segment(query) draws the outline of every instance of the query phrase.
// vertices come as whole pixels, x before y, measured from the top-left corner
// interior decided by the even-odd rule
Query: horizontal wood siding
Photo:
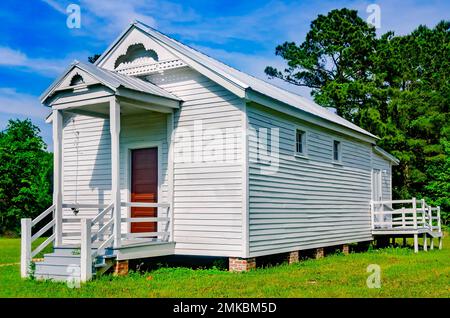
[[[87,116],[67,113],[64,115],[63,136],[63,203],[79,203],[106,204],[111,201],[111,150],[109,120]],[[63,243],[72,244],[79,243],[80,224],[75,223],[65,223],[63,226]],[[101,210],[95,209],[81,209],[77,216],[93,218]],[[71,209],[63,209],[63,216],[73,216]]]
[[[63,139],[63,203],[74,203],[109,204],[111,200],[111,150],[109,120],[81,115],[66,114],[64,118]],[[120,163],[121,197],[122,202],[129,201],[129,160],[129,149],[159,146],[161,153],[160,189],[159,193],[161,201],[167,202],[168,181],[167,174],[167,145],[166,114],[142,111],[142,113],[133,115],[122,115],[121,120],[120,151]],[[79,224],[69,223],[63,225],[63,231],[65,236],[64,243],[79,243]],[[77,216],[93,218],[100,211],[97,209],[81,209]],[[73,212],[69,209],[64,209],[63,216],[73,216]],[[129,216],[129,208],[122,208],[122,217]],[[126,233],[128,228],[124,222],[122,226],[122,232]],[[163,228],[164,224],[159,224]]]
[[[272,167],[265,161],[257,161],[257,139],[253,133],[249,139],[249,206],[250,256],[256,256],[367,240],[371,240],[369,205],[371,194],[371,145],[341,136],[334,135],[330,132],[293,118],[252,103],[247,105],[247,110],[250,127],[258,132],[262,128],[279,128],[279,165]],[[297,126],[306,132],[307,153],[305,157],[295,156],[295,133]],[[332,164],[332,145],[335,138],[341,141],[342,157],[341,164]]]
[[[174,115],[174,125],[177,132],[174,144],[174,212],[175,216],[174,233],[176,244],[176,254],[227,256],[241,256],[243,252],[243,241],[242,224],[243,202],[242,188],[243,182],[242,162],[243,146],[241,139],[243,102],[226,90],[200,74],[188,69],[180,70],[166,71],[161,75],[155,75],[148,77],[151,81],[178,96],[183,100],[182,108]],[[214,136],[217,136],[218,129],[224,140],[215,149],[224,154],[225,161],[203,157],[203,159],[181,160],[181,152],[184,158],[200,155],[193,143],[203,142],[205,155],[206,146]],[[203,130],[209,130],[202,135],[194,135],[194,125],[201,122]],[[179,131],[189,131],[192,138],[188,139],[179,137]]]

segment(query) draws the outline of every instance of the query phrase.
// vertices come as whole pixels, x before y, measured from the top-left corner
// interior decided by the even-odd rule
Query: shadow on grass
[[[175,268],[180,267],[190,269],[215,269],[223,271],[228,271],[228,257],[222,257],[190,256],[174,255],[171,256],[165,256],[142,259],[130,260],[129,266],[129,270],[134,272],[141,273],[147,272],[163,268]],[[277,266],[287,264],[287,257],[288,253],[281,253],[270,255],[257,257],[257,268],[268,268]],[[359,243],[349,244],[349,253],[363,253],[374,250],[376,247],[370,242],[361,242]],[[344,255],[342,249],[342,245],[325,247],[325,256],[338,255]],[[310,249],[306,250],[301,250],[299,254],[300,261],[315,259],[315,249]]]

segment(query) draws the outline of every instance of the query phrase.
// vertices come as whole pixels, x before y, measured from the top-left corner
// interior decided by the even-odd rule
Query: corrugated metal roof
[[[332,112],[308,99],[296,94],[287,91],[283,89],[235,69],[169,37],[154,29],[138,21],[132,24],[181,53],[185,55],[191,59],[224,77],[230,81],[246,90],[250,89],[288,105],[292,106],[313,115],[373,138],[379,138],[374,135]],[[109,51],[108,49],[99,60],[99,62]]]
[[[156,85],[138,78],[129,76],[104,69],[91,64],[87,64],[76,61],[63,73],[63,75],[56,80],[41,96],[41,101],[43,101],[50,95],[53,90],[73,68],[78,68],[90,74],[106,86],[115,91],[120,87],[123,87],[132,90],[167,98],[172,100],[181,101],[178,97],[161,88]]]

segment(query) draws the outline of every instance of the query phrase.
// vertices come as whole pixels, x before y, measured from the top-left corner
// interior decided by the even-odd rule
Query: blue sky
[[[343,1],[339,0],[329,1],[265,1],[195,0],[173,1],[149,0],[145,1],[125,0],[32,0],[28,1],[4,0],[0,3],[0,97],[0,129],[4,129],[9,118],[29,118],[40,127],[45,141],[51,145],[51,127],[43,122],[49,110],[39,104],[38,97],[66,67],[73,60],[87,61],[87,57],[103,51],[131,21],[137,19],[234,67],[258,77],[265,79],[263,71],[266,65],[283,66],[283,61],[274,55],[274,46],[287,40],[301,42],[308,30],[310,22],[320,14],[325,14],[332,9],[345,7],[356,9],[364,20],[370,15],[366,11],[368,4],[375,3],[381,7],[381,23],[380,34],[393,29],[398,35],[408,33],[421,23],[432,27],[441,19],[449,19],[450,1],[433,0],[425,1],[406,0],[402,1]],[[81,7],[81,29],[69,29],[66,25],[66,8],[71,2]],[[275,83],[309,98],[309,91],[276,81]]]

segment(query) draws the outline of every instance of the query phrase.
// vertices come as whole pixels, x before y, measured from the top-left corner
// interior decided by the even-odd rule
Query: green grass
[[[195,270],[186,268],[162,268],[145,273],[132,273],[125,277],[114,277],[107,275],[83,285],[78,289],[70,289],[63,283],[54,283],[46,281],[20,280],[19,265],[0,266],[0,297],[446,297],[450,297],[450,239],[448,235],[444,238],[444,249],[414,254],[411,249],[397,248],[388,248],[347,255],[332,255],[319,260],[308,260],[292,265],[282,265],[259,269],[246,273],[231,273],[214,269]],[[18,262],[19,257],[20,239],[0,239],[0,263]],[[366,281],[369,274],[366,270],[369,264],[378,264],[381,268],[381,289],[371,289],[366,286]]]
[[[7,264],[16,263],[20,262],[20,248],[21,244],[20,239],[4,238],[0,238],[0,264]],[[47,238],[38,238],[32,245],[33,249],[39,246]],[[40,253],[35,257],[38,258],[43,257],[43,254],[50,252],[52,247],[48,246]]]

